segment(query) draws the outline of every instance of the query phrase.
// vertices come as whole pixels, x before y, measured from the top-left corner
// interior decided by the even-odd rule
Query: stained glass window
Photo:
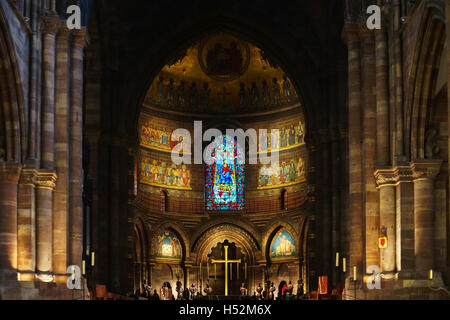
[[[244,154],[242,150],[238,145],[234,138],[227,136],[220,136],[214,140],[206,152],[207,159],[206,170],[205,201],[207,210],[242,210],[244,207]]]

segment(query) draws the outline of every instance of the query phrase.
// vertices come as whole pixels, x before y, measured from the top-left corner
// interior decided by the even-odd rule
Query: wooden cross
[[[228,246],[225,245],[224,247],[225,251],[225,259],[223,260],[217,260],[213,259],[210,261],[214,264],[219,263],[224,263],[225,267],[225,296],[228,296],[228,264],[235,263],[241,263],[241,259],[237,260],[228,260]]]

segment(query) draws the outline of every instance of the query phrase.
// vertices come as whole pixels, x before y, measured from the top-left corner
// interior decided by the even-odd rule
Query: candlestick
[[[82,275],[85,275],[86,273],[85,269],[86,267],[86,261],[84,260],[82,260]]]
[[[356,281],[357,279],[357,268],[355,265],[353,268],[353,280]]]
[[[94,267],[95,265],[95,252],[92,252],[91,257],[91,266]]]
[[[71,276],[73,282],[75,279],[75,267],[73,264],[71,267]]]
[[[200,262],[199,277],[201,280],[202,278],[202,262]]]
[[[429,280],[433,280],[433,271],[434,270],[430,269],[429,274]]]
[[[247,280],[247,262],[245,262],[245,280]]]
[[[346,258],[343,258],[343,272],[346,273]]]
[[[216,281],[217,269],[217,264],[214,264],[214,278]]]
[[[339,267],[339,252],[336,252],[336,267]]]

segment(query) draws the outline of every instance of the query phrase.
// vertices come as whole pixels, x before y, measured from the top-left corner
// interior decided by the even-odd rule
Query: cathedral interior
[[[220,299],[243,296],[259,299],[346,300],[450,300],[450,208],[448,164],[449,129],[448,74],[450,63],[450,0],[341,0],[254,1],[34,0],[0,0],[0,300],[93,299],[150,299],[156,294],[162,300],[216,297]],[[80,7],[80,27],[70,28],[68,6]],[[379,8],[380,27],[369,28],[367,7]],[[229,134],[240,130],[255,134],[258,147],[252,148],[251,134],[245,136],[244,146]],[[221,132],[214,140],[205,138],[210,130]],[[176,163],[174,154],[190,161]]]

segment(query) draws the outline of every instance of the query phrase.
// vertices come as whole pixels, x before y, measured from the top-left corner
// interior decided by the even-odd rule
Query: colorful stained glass
[[[216,138],[207,151],[206,179],[205,196],[206,210],[242,210],[244,207],[244,153],[233,138],[228,136],[221,136]]]

